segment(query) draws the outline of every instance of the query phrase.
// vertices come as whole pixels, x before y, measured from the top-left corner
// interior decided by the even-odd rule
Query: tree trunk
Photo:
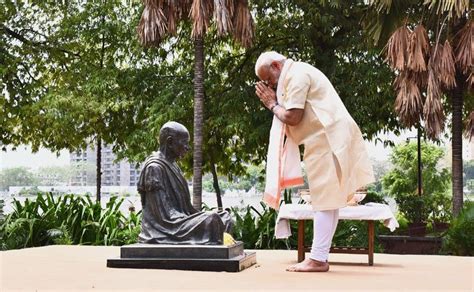
[[[221,211],[223,210],[223,206],[222,202],[221,191],[219,185],[218,178],[217,174],[216,167],[215,163],[211,160],[211,170],[213,178],[213,184],[214,190],[215,188],[217,202],[218,210]]]
[[[464,81],[465,79],[459,71],[456,72],[456,83],[457,85],[453,91],[452,98],[452,103],[453,107],[452,114],[452,182],[453,204],[453,215],[457,217],[463,206],[463,171],[462,148],[462,134],[463,128],[462,115],[463,103]]]
[[[421,145],[421,132],[420,125],[418,125],[417,134],[417,152],[418,174],[418,195],[421,196],[422,194],[422,164]]]
[[[102,176],[101,167],[101,155],[102,141],[100,135],[98,135],[97,138],[97,168],[96,178],[97,176],[96,183],[96,200],[99,204],[101,200],[101,174]],[[105,46],[105,38],[104,33],[102,33],[101,40],[101,51],[100,68],[102,69],[104,68]],[[102,14],[101,21],[101,28],[104,29],[105,18],[105,14]],[[105,0],[104,3],[105,5]]]
[[[194,139],[193,143],[194,147],[193,152],[193,205],[196,210],[201,210],[202,202],[202,152],[203,130],[203,118],[204,96],[204,41],[202,37],[199,37],[194,40],[195,50],[194,86],[195,95],[194,96]]]
[[[99,135],[97,138],[97,147],[96,152],[97,150],[96,171],[97,169],[96,176],[96,199],[97,203],[100,203],[101,199],[101,153],[101,139]]]

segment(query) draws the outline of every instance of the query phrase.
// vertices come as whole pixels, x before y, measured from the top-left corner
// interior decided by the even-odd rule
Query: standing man
[[[310,257],[302,262],[288,268],[287,271],[302,272],[325,272],[329,270],[328,255],[339,218],[339,209],[346,206],[347,198],[360,188],[374,181],[373,171],[365,147],[360,129],[348,112],[334,88],[326,76],[316,68],[304,62],[296,62],[276,52],[265,52],[259,56],[254,70],[261,81],[256,84],[256,93],[262,102],[275,116],[272,127],[281,122],[288,141],[296,145],[304,145],[304,161],[308,178],[312,207],[314,211],[314,233]],[[269,146],[269,156],[275,157],[275,149]],[[267,166],[267,183],[269,179],[269,169]],[[282,162],[289,159],[277,159]]]

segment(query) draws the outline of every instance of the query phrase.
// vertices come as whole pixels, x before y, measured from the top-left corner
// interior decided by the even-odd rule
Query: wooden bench
[[[368,247],[335,247],[331,248],[330,252],[335,253],[364,254],[368,254],[368,265],[372,266],[374,262],[374,239],[375,235],[374,220],[383,220],[386,227],[393,231],[398,227],[398,223],[388,205],[383,204],[369,203],[365,205],[355,206],[350,206],[339,209],[339,220],[358,220],[367,222],[368,234]],[[314,218],[314,212],[309,204],[287,204],[281,206],[278,216],[274,235],[278,238],[288,238],[291,234],[289,220],[298,220],[297,255],[298,262],[304,261],[305,256],[305,252],[311,250],[304,246],[305,228],[305,222]]]

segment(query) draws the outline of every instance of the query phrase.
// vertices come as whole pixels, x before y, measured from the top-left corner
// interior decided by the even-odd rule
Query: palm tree
[[[408,127],[423,125],[427,136],[432,139],[437,139],[444,129],[446,116],[443,108],[442,97],[446,96],[452,107],[452,152],[453,214],[457,216],[462,208],[463,202],[462,136],[463,122],[463,115],[466,115],[466,136],[470,137],[474,135],[473,125],[474,117],[473,104],[464,102],[465,97],[472,98],[472,90],[474,83],[473,67],[474,63],[473,41],[474,25],[471,18],[470,0],[447,0],[403,1],[371,0],[365,22],[367,30],[376,45],[385,43],[386,60],[397,75],[394,84],[398,93],[395,104],[395,109],[402,123]],[[390,36],[387,41],[386,36]]]
[[[137,29],[140,40],[143,46],[159,46],[161,42],[168,34],[175,35],[177,31],[177,23],[189,17],[192,23],[192,34],[195,49],[194,100],[193,174],[193,204],[196,209],[201,209],[202,201],[202,152],[204,101],[204,35],[214,19],[218,35],[232,34],[235,40],[245,47],[251,46],[254,33],[254,23],[248,7],[248,0],[143,0],[145,6]]]

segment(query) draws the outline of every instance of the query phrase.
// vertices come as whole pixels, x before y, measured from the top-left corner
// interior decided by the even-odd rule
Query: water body
[[[250,194],[243,191],[235,191],[231,192],[228,192],[222,197],[223,207],[226,208],[236,207],[241,208],[248,206],[253,206],[258,210],[262,210],[261,202],[262,196],[254,193]],[[130,195],[116,195],[120,198],[125,198],[120,209],[124,214],[129,214],[129,208],[133,207],[137,212],[142,209],[140,197],[137,193]],[[13,206],[12,204],[14,199],[23,202],[27,199],[31,200],[35,200],[37,196],[10,196],[7,194],[0,195],[0,197],[5,201],[4,209],[4,213],[7,214],[13,211]],[[211,208],[217,207],[217,201],[215,193],[208,193],[204,192],[202,198],[203,204]],[[104,208],[111,197],[111,195],[103,195],[101,198],[101,204]],[[95,195],[90,195],[91,199],[95,201]],[[87,195],[79,195],[83,197]]]
[[[262,202],[262,195],[254,191],[247,192],[243,191],[227,191],[222,197],[223,207],[226,208],[233,208],[231,207],[243,208],[250,206],[254,207],[257,211],[263,211]],[[138,194],[132,194],[128,195],[116,195],[120,198],[125,198],[120,208],[123,214],[129,214],[130,208],[134,208],[136,212],[142,209],[140,197]],[[0,198],[4,200],[4,214],[7,214],[13,211],[13,207],[12,203],[14,198],[23,203],[27,198],[30,200],[34,200],[37,196],[11,196],[6,193],[0,194]],[[216,195],[213,193],[203,192],[202,202],[209,208],[217,208],[217,202]],[[396,213],[397,209],[398,209],[393,198],[387,197],[385,199],[393,212]],[[111,197],[111,195],[102,195],[101,204],[104,208]],[[297,203],[300,197],[293,197],[292,199],[293,203]],[[467,201],[474,201],[474,196],[464,198]],[[95,195],[90,195],[91,199],[95,201]],[[87,195],[79,195],[83,197]]]

